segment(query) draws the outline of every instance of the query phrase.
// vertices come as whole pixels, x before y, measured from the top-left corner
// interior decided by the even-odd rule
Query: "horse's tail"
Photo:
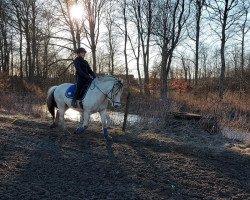
[[[57,107],[57,105],[54,98],[54,92],[57,87],[58,86],[54,86],[50,88],[49,89],[47,95],[47,107],[49,111],[53,118],[53,122],[55,118],[55,107]]]

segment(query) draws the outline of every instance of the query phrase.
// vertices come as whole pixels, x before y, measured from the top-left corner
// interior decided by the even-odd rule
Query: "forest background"
[[[75,82],[74,69],[72,62],[75,57],[74,51],[79,47],[85,47],[88,52],[88,60],[92,68],[99,76],[107,74],[118,76],[124,79],[126,87],[124,91],[124,102],[129,91],[132,96],[131,100],[130,113],[137,114],[148,119],[156,118],[155,124],[165,124],[166,111],[192,112],[218,119],[222,125],[231,126],[249,131],[250,105],[249,101],[250,53],[249,38],[250,40],[249,2],[242,0],[148,0],[56,0],[52,1],[42,0],[2,0],[0,6],[0,65],[1,109],[31,113],[41,117],[40,107],[45,103],[47,89],[53,85],[65,82]],[[33,102],[35,106],[29,106]]]

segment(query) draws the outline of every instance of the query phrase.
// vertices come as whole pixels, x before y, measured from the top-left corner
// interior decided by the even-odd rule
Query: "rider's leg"
[[[72,107],[76,108],[77,106],[77,101],[76,103],[77,99],[78,95],[79,95],[80,91],[78,87],[76,87],[76,90],[75,90],[71,104]]]
[[[72,103],[71,101],[71,106],[75,108],[77,107],[77,103],[76,102],[79,95],[81,91],[84,84],[84,82],[83,78],[82,78],[78,76],[77,77],[77,83],[75,92],[73,96]]]
[[[85,82],[82,87],[82,91],[84,95],[87,91],[88,89],[88,88],[92,81],[93,80],[85,80]]]

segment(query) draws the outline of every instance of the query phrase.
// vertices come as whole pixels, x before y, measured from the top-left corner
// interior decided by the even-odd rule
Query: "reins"
[[[98,87],[95,81],[94,82],[94,86],[93,90],[95,87],[105,96],[105,98],[109,99],[113,104],[115,103],[120,104],[122,103],[114,101],[112,97],[116,94],[118,93],[117,91],[114,95],[113,92],[114,88],[117,82],[119,85],[118,92],[123,86],[123,85],[121,81],[116,79],[116,81],[113,86],[111,90],[106,94]],[[109,95],[111,92],[111,97],[109,97]]]

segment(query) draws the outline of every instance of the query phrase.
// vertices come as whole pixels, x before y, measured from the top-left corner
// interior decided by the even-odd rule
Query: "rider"
[[[87,51],[83,48],[79,48],[76,50],[77,56],[74,61],[74,65],[76,70],[76,76],[77,84],[76,91],[75,91],[71,105],[71,106],[76,108],[77,106],[76,100],[81,91],[85,91],[86,90],[88,86],[96,76],[95,74],[90,67],[89,64],[84,58]]]

